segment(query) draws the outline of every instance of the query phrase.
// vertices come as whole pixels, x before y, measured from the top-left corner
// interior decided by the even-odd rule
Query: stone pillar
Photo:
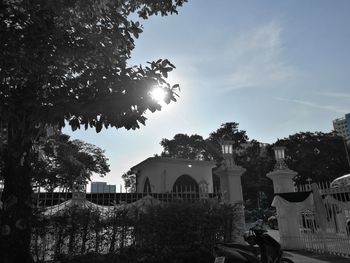
[[[238,229],[231,235],[235,237],[235,242],[240,243],[244,243],[243,236],[245,229],[245,223],[244,210],[242,189],[241,178],[242,174],[247,170],[242,167],[234,164],[233,159],[231,154],[231,157],[227,156],[226,157],[221,169],[217,172],[216,172],[220,179],[220,185],[223,202],[227,204],[235,205],[235,218],[234,227]]]
[[[281,244],[284,249],[300,249],[299,240],[300,234],[298,213],[296,207],[291,203],[287,205],[281,202],[276,201],[276,196],[272,206],[276,206],[277,213],[277,217],[279,229],[280,236],[280,240]],[[295,192],[294,187],[294,183],[293,179],[298,173],[294,171],[289,169],[288,168],[284,161],[284,152],[283,157],[276,160],[276,164],[274,170],[266,175],[273,181],[274,192],[275,194]]]
[[[294,183],[293,179],[297,174],[298,173],[287,168],[285,169],[277,169],[275,168],[272,172],[268,173],[267,176],[269,178],[273,181],[274,192],[275,194],[282,193],[294,192]]]

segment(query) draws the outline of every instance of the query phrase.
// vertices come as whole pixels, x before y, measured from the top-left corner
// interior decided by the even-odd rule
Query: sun
[[[167,94],[165,90],[163,88],[157,87],[153,89],[150,93],[151,98],[157,102],[157,103],[162,104],[163,104]]]

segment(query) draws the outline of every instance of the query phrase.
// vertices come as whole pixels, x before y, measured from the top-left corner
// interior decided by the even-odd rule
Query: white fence
[[[299,192],[306,192],[311,191],[314,198],[313,207],[312,207],[298,211],[298,217],[300,233],[299,238],[301,248],[318,252],[335,254],[343,256],[350,257],[350,186],[343,187],[331,188],[328,183],[323,183],[313,187],[308,185],[295,189]]]

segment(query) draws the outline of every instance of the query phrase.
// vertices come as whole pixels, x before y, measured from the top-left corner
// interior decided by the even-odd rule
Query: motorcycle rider
[[[251,246],[258,245],[260,249],[260,259],[262,263],[267,263],[274,262],[274,259],[281,256],[280,254],[281,252],[281,245],[273,238],[269,235],[268,236],[267,231],[263,226],[263,222],[262,220],[258,220],[255,226],[253,227],[254,231],[250,230],[245,232],[243,237],[246,242]],[[254,233],[257,232],[257,234]]]

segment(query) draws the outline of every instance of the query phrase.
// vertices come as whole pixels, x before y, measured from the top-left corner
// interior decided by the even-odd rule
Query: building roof
[[[130,168],[131,171],[135,171],[145,166],[146,166],[157,163],[167,163],[180,164],[187,165],[206,166],[212,168],[216,166],[216,162],[212,161],[193,160],[189,159],[172,158],[164,157],[150,157]]]

